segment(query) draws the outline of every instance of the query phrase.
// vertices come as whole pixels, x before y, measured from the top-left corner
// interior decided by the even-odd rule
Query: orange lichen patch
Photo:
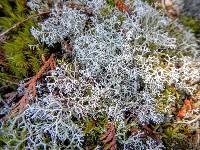
[[[120,0],[115,0],[116,7],[121,11],[126,12],[129,14],[130,14],[130,11],[129,8],[124,4],[125,3]]]
[[[101,138],[101,139],[106,146],[105,145],[104,150],[108,150],[106,149],[112,150],[116,150],[117,146],[116,145],[116,138],[115,133],[116,135],[115,127],[114,123],[108,123],[107,128],[107,132],[102,135]]]
[[[184,105],[179,111],[177,115],[177,117],[181,118],[185,117],[186,113],[186,109]]]
[[[36,83],[39,78],[41,78],[41,77],[46,70],[50,67],[51,71],[52,70],[56,68],[56,64],[54,59],[54,55],[53,53],[50,57],[44,64],[38,73],[29,81],[25,84],[25,88],[26,86],[29,93],[28,94],[23,96],[19,102],[15,104],[16,105],[12,108],[11,115],[12,117],[15,113],[20,112],[22,112],[27,106],[29,103],[29,101],[27,95],[31,94],[31,92],[34,97],[36,96]]]
[[[185,117],[185,116],[188,111],[191,112],[192,110],[192,106],[190,100],[189,100],[186,98],[182,107],[179,111],[177,115],[177,117],[181,118]]]
[[[187,110],[190,111],[192,110],[192,108],[190,100],[186,99],[184,102],[184,106],[185,105]]]

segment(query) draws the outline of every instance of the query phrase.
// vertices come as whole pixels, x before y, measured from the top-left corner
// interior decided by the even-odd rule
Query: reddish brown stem
[[[108,147],[104,147],[104,150],[110,149],[111,150],[116,150],[116,146],[117,148],[116,143],[116,138],[115,133],[116,135],[115,127],[114,123],[109,123],[107,127],[107,132],[105,133],[101,136],[101,139],[105,145],[108,145]]]
[[[27,89],[29,93],[28,94],[23,96],[21,100],[13,107],[11,113],[11,117],[14,113],[14,115],[18,112],[20,112],[24,110],[27,106],[29,103],[29,101],[27,95],[31,94],[31,92],[34,97],[35,97],[37,92],[36,91],[36,83],[39,78],[41,78],[41,77],[44,73],[49,68],[52,70],[56,68],[56,64],[54,59],[54,55],[53,53],[50,57],[44,64],[38,73],[29,81],[25,84],[25,88],[27,85],[28,87]]]

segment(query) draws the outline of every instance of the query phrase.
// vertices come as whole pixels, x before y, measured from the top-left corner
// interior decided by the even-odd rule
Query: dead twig
[[[21,21],[15,24],[11,27],[5,31],[0,34],[0,38],[4,37],[4,36],[14,29],[18,27],[22,24],[31,19],[34,17],[40,16],[47,15],[51,12],[49,10],[48,12],[44,12],[32,15]]]
[[[177,124],[187,124],[188,125],[194,123],[199,120],[200,120],[200,114],[193,119],[194,120],[188,121],[179,121],[175,123]]]
[[[89,16],[92,16],[93,14],[91,9],[81,4],[80,4],[73,2],[66,2],[66,6],[70,8],[82,11]]]
[[[101,140],[103,140],[103,142],[105,145],[109,145],[105,147],[104,146],[104,150],[110,149],[111,150],[116,150],[117,146],[116,145],[116,138],[115,136],[116,132],[115,134],[116,130],[115,132],[115,127],[114,123],[108,123],[107,130],[107,132],[101,136]]]
[[[25,22],[33,18],[34,17],[42,16],[47,15],[51,14],[50,13],[50,11],[46,11],[48,12],[43,12],[36,14],[32,15],[21,21],[15,24],[11,27],[5,31],[0,34],[0,39],[2,38],[7,34],[14,29],[18,27]],[[80,10],[87,14],[89,16],[93,15],[92,10],[85,6],[84,5],[72,2],[66,2],[66,6],[70,8]]]
[[[29,81],[25,84],[25,87],[29,86],[28,87],[27,89],[30,95],[31,92],[34,97],[36,96],[36,83],[39,78],[41,78],[41,77],[46,70],[50,67],[51,71],[52,70],[56,68],[56,64],[54,59],[54,55],[53,53],[50,57],[44,64],[38,73]],[[15,105],[12,109],[11,114],[12,117],[15,113],[23,111],[27,106],[29,103],[29,101],[27,95],[29,94],[25,95],[24,95],[21,100],[17,103]]]

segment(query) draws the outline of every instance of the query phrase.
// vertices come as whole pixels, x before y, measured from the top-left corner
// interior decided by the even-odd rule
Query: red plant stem
[[[115,129],[115,125],[113,123],[109,123],[107,127],[107,132],[102,135],[101,138],[101,139],[105,145],[108,144],[109,146],[108,147],[104,147],[104,150],[107,150],[109,148],[111,150],[116,150],[116,140],[115,133],[116,135],[115,131],[116,133]]]
[[[56,64],[54,59],[54,55],[53,53],[50,57],[45,63],[37,74],[30,80],[25,84],[25,88],[27,86],[29,87],[27,88],[30,93],[31,91],[34,97],[36,96],[36,83],[39,78],[41,78],[41,77],[46,70],[50,67],[51,71],[52,70],[56,68]],[[11,114],[18,112],[20,112],[24,110],[27,106],[29,103],[29,99],[28,101],[27,95],[24,95],[19,102],[15,104],[15,105],[12,109]]]

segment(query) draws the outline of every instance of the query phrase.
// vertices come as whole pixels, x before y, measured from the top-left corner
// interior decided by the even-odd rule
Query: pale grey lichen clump
[[[46,43],[47,45],[54,46],[52,45],[63,40],[66,36],[70,36],[70,38],[75,38],[79,36],[83,31],[84,26],[82,25],[84,24],[86,20],[86,16],[85,15],[80,13],[81,12],[77,10],[73,10],[65,6],[64,5],[62,10],[52,10],[51,16],[46,20],[40,24],[41,26],[41,30],[36,29],[33,27],[32,26],[31,32],[34,37],[43,43]]]
[[[51,147],[51,149],[57,149],[58,147],[62,148],[61,147],[69,149],[74,149],[76,148],[81,149],[82,143],[84,138],[83,135],[82,129],[75,124],[70,119],[69,111],[65,108],[62,105],[62,99],[59,97],[51,95],[49,95],[42,98],[43,99],[38,98],[36,103],[32,105],[16,118],[13,128],[25,128],[27,131],[26,136],[26,140],[28,144],[27,148],[35,149],[41,146],[45,149]],[[59,141],[64,142],[67,140],[69,144],[65,146],[62,145],[58,145],[58,140]],[[45,139],[45,135],[50,137],[48,138],[51,139],[48,143],[43,139]]]
[[[130,136],[126,142],[126,144],[124,146],[124,150],[133,150],[138,149],[138,150],[142,149],[157,150],[165,149],[164,145],[161,143],[156,143],[156,141],[149,137],[148,138],[146,141],[139,140],[143,133],[141,131],[140,133],[133,135]]]
[[[30,147],[35,148],[39,143],[45,145],[43,139],[44,134],[50,134],[50,147],[58,145],[59,141],[69,140],[68,148],[81,148],[84,142],[84,135],[80,126],[72,118],[84,119],[88,116],[94,116],[99,113],[106,113],[111,121],[118,122],[120,129],[126,129],[125,118],[125,112],[128,111],[137,117],[140,123],[143,124],[152,122],[157,124],[162,123],[165,119],[165,114],[158,111],[157,106],[159,102],[156,97],[160,96],[165,87],[173,84],[177,88],[184,90],[191,94],[196,90],[196,87],[187,82],[188,80],[192,82],[198,81],[200,76],[199,61],[195,63],[195,61],[192,56],[171,56],[164,52],[169,51],[196,51],[196,43],[188,40],[185,36],[181,39],[177,39],[175,36],[171,35],[167,29],[172,23],[170,19],[166,17],[161,13],[139,0],[132,2],[127,0],[126,3],[130,8],[134,12],[130,15],[115,8],[106,15],[102,16],[102,9],[108,6],[104,0],[78,0],[74,1],[84,5],[93,10],[93,16],[88,16],[80,10],[76,10],[63,5],[61,10],[52,8],[50,16],[44,21],[40,23],[41,29],[32,28],[31,32],[34,37],[41,42],[53,47],[54,43],[62,43],[65,38],[69,36],[73,47],[73,62],[70,64],[61,63],[56,70],[50,73],[45,79],[47,83],[42,84],[38,86],[38,96],[35,103],[29,106],[20,116],[21,120],[21,124],[27,128],[30,135],[29,139]],[[124,144],[124,149],[163,149],[163,145],[150,138],[145,141],[141,138],[140,133],[131,136],[127,138],[122,136],[124,130],[118,130],[117,137],[120,143]],[[89,29],[84,28],[89,18],[91,25]],[[44,87],[47,89],[45,94],[40,93]],[[170,101],[175,104],[173,96]],[[181,64],[179,68],[176,67],[177,63]],[[33,8],[38,9],[36,3]],[[30,4],[34,6],[34,1]],[[189,36],[189,33],[184,34]],[[164,66],[161,65],[165,62]]]

